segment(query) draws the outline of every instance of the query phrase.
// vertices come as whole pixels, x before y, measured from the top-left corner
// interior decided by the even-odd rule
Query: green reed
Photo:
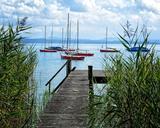
[[[34,48],[24,48],[23,43],[22,36],[21,36],[24,31],[30,28],[25,25],[26,20],[25,17],[22,21],[18,21],[17,26],[13,27],[10,23],[7,27],[3,25],[0,29],[0,86],[0,126],[3,128],[8,128],[17,127],[15,128],[24,127],[30,127],[33,122],[32,117],[34,116],[35,106],[35,83],[32,76],[33,74],[34,69],[36,65],[36,52],[32,49]]]
[[[160,58],[156,56],[154,48],[151,48],[151,51],[148,53],[144,53],[139,50],[135,53],[131,53],[131,56],[125,57],[121,54],[110,58],[110,64],[106,63],[106,72],[110,71],[111,78],[108,80],[106,93],[99,97],[95,97],[95,101],[93,102],[92,113],[91,117],[89,122],[90,128],[160,128],[160,87]],[[135,34],[130,37],[131,40],[127,40],[124,36],[119,35],[119,38],[122,43],[127,48],[134,44],[138,44],[141,48],[148,43],[149,33],[142,39],[144,40],[140,39],[140,35],[142,35],[142,30],[138,32],[138,27],[134,30]],[[123,25],[123,29],[129,33]]]

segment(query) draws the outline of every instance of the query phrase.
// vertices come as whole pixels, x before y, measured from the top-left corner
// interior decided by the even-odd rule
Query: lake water
[[[66,60],[61,59],[60,52],[52,53],[47,53],[39,52],[39,49],[43,48],[45,46],[41,43],[34,44],[30,43],[27,43],[27,47],[28,46],[34,45],[36,50],[37,50],[38,59],[38,63],[35,71],[34,76],[36,80],[37,84],[37,94],[40,98],[41,97],[46,89],[49,89],[45,85],[50,78],[55,74],[66,61]],[[72,67],[76,65],[76,69],[87,69],[89,64],[93,66],[93,69],[104,69],[105,65],[104,58],[109,58],[110,56],[114,56],[119,53],[103,53],[99,52],[99,50],[102,46],[102,44],[100,43],[93,44],[89,43],[90,44],[85,43],[87,44],[80,44],[79,47],[80,49],[89,50],[89,51],[94,53],[94,56],[92,57],[84,57],[86,58],[82,61],[72,61]],[[61,80],[65,77],[66,69],[64,68],[60,73],[53,81],[51,84],[51,89],[55,88]],[[121,51],[124,55],[125,56],[127,56],[131,54],[130,52],[127,52],[122,44],[118,43],[112,44],[108,43],[108,47],[114,47]],[[160,55],[160,45],[157,44],[155,48],[158,56]],[[76,48],[76,44],[71,44],[72,49],[73,48]],[[58,43],[55,43],[54,46],[58,46]],[[48,46],[50,45],[49,43]],[[148,47],[150,47],[149,45]]]

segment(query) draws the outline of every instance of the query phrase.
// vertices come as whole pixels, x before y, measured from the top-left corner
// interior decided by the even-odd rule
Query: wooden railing
[[[50,80],[48,80],[48,82],[44,85],[47,86],[48,86],[48,91],[50,95],[51,93],[51,83],[54,78],[60,73],[58,72],[62,72],[61,71],[66,65],[66,76],[65,77],[53,91],[54,93],[60,86],[70,73],[71,71],[75,70],[76,67],[75,66],[72,70],[71,68],[72,68],[71,64],[71,60],[67,60],[65,64],[55,73],[55,76],[54,74]]]

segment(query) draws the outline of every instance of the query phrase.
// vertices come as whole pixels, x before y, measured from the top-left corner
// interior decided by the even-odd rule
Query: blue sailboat
[[[132,47],[128,49],[128,51],[133,52],[141,51],[142,52],[149,52],[151,50],[146,47],[138,47],[134,46],[136,47]]]

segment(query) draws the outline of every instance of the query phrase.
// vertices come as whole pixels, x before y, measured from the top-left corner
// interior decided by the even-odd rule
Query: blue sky
[[[54,37],[61,37],[61,31],[62,27],[66,30],[67,15],[68,11],[70,13],[70,17],[72,25],[72,38],[75,38],[76,34],[76,22],[78,18],[80,25],[80,38],[98,39],[105,38],[105,31],[106,25],[109,29],[108,36],[110,37],[114,37],[119,33],[123,33],[120,24],[124,24],[128,20],[135,26],[137,23],[142,26],[145,23],[148,29],[148,30],[152,32],[151,37],[155,39],[160,39],[160,0],[0,0],[0,24],[5,24],[11,21],[14,25],[18,17],[21,18],[27,16],[28,18],[28,24],[32,26],[31,33],[28,37],[33,37],[42,38],[44,35],[44,26],[47,25],[47,36],[50,37],[52,23],[54,28],[53,29]]]

